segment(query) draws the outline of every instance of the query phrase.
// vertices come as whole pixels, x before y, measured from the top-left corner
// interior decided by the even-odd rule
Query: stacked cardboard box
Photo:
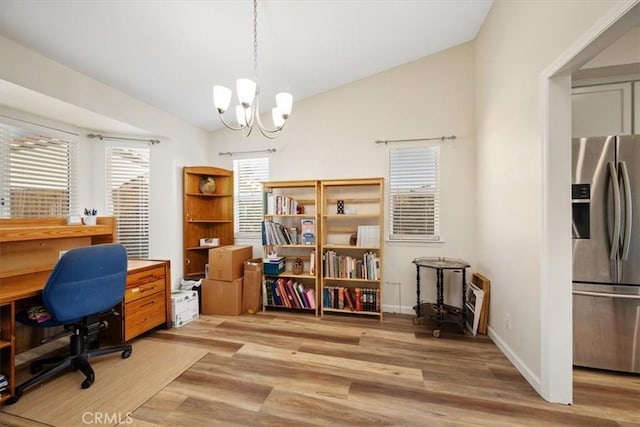
[[[253,250],[252,246],[236,246],[232,245],[209,249],[209,278],[202,281],[202,314],[229,315],[240,315],[243,311],[242,303],[243,291],[244,262],[252,258]]]

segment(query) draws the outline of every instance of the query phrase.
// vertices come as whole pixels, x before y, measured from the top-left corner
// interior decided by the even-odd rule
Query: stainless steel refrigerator
[[[576,138],[572,140],[572,218],[573,250],[573,351],[574,365],[619,371],[640,373],[640,135],[628,136],[619,136]]]

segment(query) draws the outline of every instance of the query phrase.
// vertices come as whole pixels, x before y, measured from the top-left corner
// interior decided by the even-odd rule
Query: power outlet
[[[511,315],[510,313],[506,313],[505,318],[505,325],[507,330],[510,331],[511,329]]]

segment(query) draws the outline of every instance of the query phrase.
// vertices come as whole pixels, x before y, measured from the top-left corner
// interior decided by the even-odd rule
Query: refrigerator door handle
[[[621,294],[607,293],[596,292],[582,291],[572,291],[573,295],[578,295],[598,297],[619,298],[625,299],[640,300],[640,295]]]
[[[626,262],[628,259],[631,241],[632,221],[632,199],[629,176],[626,161],[620,162],[622,176],[622,180],[624,188],[625,216],[625,223],[623,237],[621,260]]]
[[[612,238],[610,253],[610,260],[615,260],[618,254],[619,246],[621,222],[620,217],[620,191],[618,181],[618,175],[613,161],[609,161],[608,164],[612,189],[614,205],[614,228]]]

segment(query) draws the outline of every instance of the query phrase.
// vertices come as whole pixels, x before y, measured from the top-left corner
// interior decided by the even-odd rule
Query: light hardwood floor
[[[487,336],[464,336],[453,330],[444,329],[441,338],[433,338],[430,324],[413,325],[411,315],[385,314],[383,322],[356,317],[326,316],[321,319],[305,315],[280,312],[269,312],[236,317],[205,316],[179,329],[159,330],[144,338],[197,346],[207,350],[208,354],[132,414],[133,425],[148,426],[311,425],[488,426],[640,426],[640,376],[608,373],[583,369],[574,369],[574,405],[548,404],[536,393]],[[0,413],[0,425],[34,427],[42,425]]]

